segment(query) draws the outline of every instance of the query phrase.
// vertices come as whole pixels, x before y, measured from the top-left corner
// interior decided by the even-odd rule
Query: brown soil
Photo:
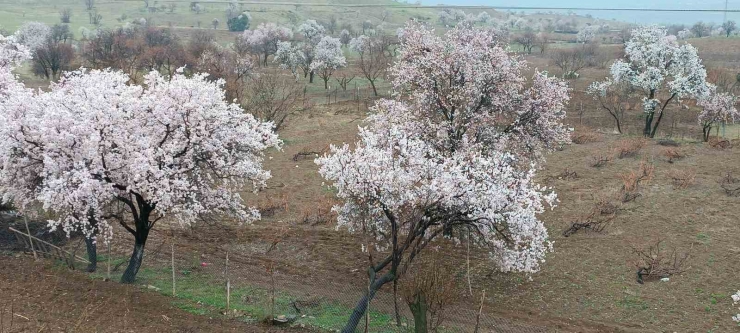
[[[84,274],[53,266],[47,261],[34,262],[32,257],[21,254],[9,255],[3,254],[0,258],[0,319],[0,332],[218,332],[289,332],[283,329],[246,324],[238,321],[194,315],[174,307],[171,298],[147,291],[135,286],[122,285],[117,283],[92,280]]]

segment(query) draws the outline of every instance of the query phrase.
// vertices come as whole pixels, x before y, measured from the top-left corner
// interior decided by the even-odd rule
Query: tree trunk
[[[344,333],[354,333],[367,308],[368,304],[374,297],[377,291],[384,285],[389,282],[393,281],[394,277],[392,273],[387,273],[377,280],[371,284],[369,290],[369,294],[365,294],[360,300],[357,304],[350,317],[346,325],[341,332]]]
[[[264,56],[264,66],[267,67],[268,65],[268,58],[269,54],[267,53],[265,53]]]
[[[88,259],[90,262],[87,267],[87,272],[95,272],[97,267],[97,255],[96,242],[91,238],[85,237],[85,241]]]
[[[369,80],[373,90],[374,94],[374,96],[378,97],[378,93],[374,82],[376,80]]]
[[[401,327],[401,320],[400,313],[398,305],[398,293],[397,289],[398,285],[398,281],[397,279],[393,281],[393,290],[394,304],[394,308],[396,323],[397,327]]]
[[[657,132],[657,129],[660,123],[664,113],[661,109],[661,112],[658,117],[650,133],[650,138],[654,138]]]
[[[323,78],[325,85],[325,90],[328,90],[328,82],[329,78],[328,77],[324,79]]]
[[[309,73],[309,83],[313,83],[314,81],[314,73],[315,72],[311,71]]]
[[[135,240],[135,246],[128,265],[121,278],[121,283],[128,284],[134,283],[137,274],[142,263],[144,253],[144,249],[146,241],[148,236],[149,230],[145,228],[141,228],[137,227],[136,231]]]
[[[413,315],[414,319],[414,333],[427,333],[427,307],[426,300],[424,295],[420,293],[415,295],[414,301],[409,303],[409,308]]]
[[[654,114],[655,113],[648,113],[646,116],[645,122],[645,126],[643,131],[643,135],[646,137],[650,137],[650,135],[652,127],[652,122]]]

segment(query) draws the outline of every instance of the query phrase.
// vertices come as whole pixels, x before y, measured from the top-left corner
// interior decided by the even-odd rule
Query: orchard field
[[[195,1],[92,1],[18,1],[4,1],[0,9],[0,56],[0,134],[6,138],[0,148],[0,295],[0,333],[25,331],[320,332],[729,332],[737,330],[740,238],[736,215],[740,207],[740,116],[734,96],[740,79],[740,42],[733,25],[639,26],[569,14],[418,8],[390,0],[368,8],[333,6],[367,2],[324,1],[328,6]],[[19,237],[25,231],[72,254],[98,262],[95,269],[78,262],[70,268],[60,257],[41,259]],[[64,9],[71,11],[70,22],[59,24]]]

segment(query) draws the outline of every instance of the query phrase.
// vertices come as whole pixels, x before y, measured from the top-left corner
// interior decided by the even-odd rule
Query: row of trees
[[[441,236],[462,239],[489,250],[492,264],[504,271],[537,272],[551,246],[544,225],[536,216],[555,203],[555,194],[532,181],[543,154],[569,142],[569,132],[562,122],[569,93],[564,81],[536,72],[530,84],[522,75],[524,64],[506,52],[506,47],[492,31],[476,29],[465,23],[440,36],[419,23],[411,23],[403,30],[399,56],[390,69],[394,100],[378,100],[355,146],[333,146],[329,154],[317,159],[321,174],[332,184],[343,203],[339,208],[339,224],[353,232],[365,232],[373,236],[366,246],[371,265],[368,269],[371,287],[353,312],[343,332],[354,332],[370,300],[383,285],[395,282],[414,266],[410,264]],[[14,37],[0,37],[0,161],[0,189],[3,204],[12,201],[23,214],[33,215],[37,202],[54,217],[49,226],[70,232],[81,232],[91,241],[111,238],[113,222],[134,236],[134,248],[121,282],[132,283],[141,264],[149,232],[164,219],[189,224],[214,215],[231,215],[246,223],[259,218],[258,212],[244,205],[238,193],[245,188],[261,189],[271,174],[261,168],[264,150],[281,147],[272,122],[263,122],[228,101],[227,80],[177,68],[171,75],[152,70],[135,81],[130,72],[106,69],[81,70],[65,74],[45,92],[26,88],[10,71],[32,53]],[[203,48],[199,63],[218,63],[224,58],[205,43],[189,43],[184,54]],[[139,44],[128,32],[121,31],[92,44],[114,47]],[[370,38],[356,38],[351,46],[368,56],[381,49]],[[303,27],[304,43],[332,41]],[[157,34],[143,38],[145,47],[155,47],[168,37]],[[108,60],[105,46],[94,52],[102,67]],[[314,59],[322,59],[320,52],[314,52]]]

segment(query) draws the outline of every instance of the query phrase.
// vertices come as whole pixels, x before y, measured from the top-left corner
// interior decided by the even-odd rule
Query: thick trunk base
[[[96,243],[93,239],[89,238],[85,238],[86,249],[89,263],[86,270],[88,272],[95,272],[97,268],[97,250]]]

